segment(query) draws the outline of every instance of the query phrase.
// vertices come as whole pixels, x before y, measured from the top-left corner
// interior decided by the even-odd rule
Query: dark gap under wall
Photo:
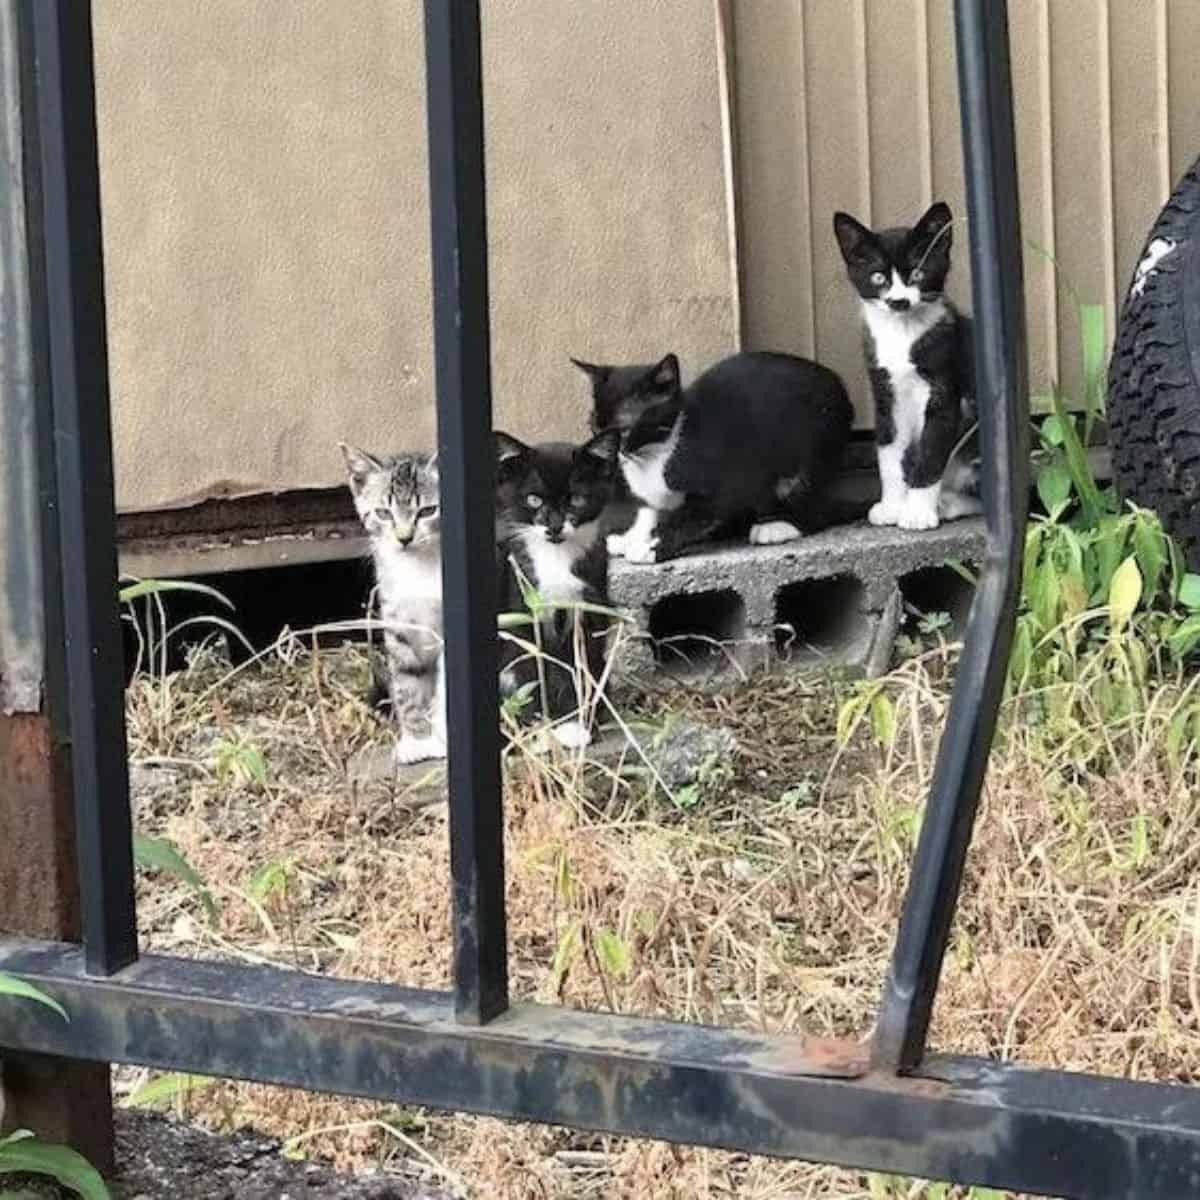
[[[168,639],[165,658],[166,671],[177,671],[186,665],[189,649],[216,638],[226,646],[232,664],[244,663],[251,653],[241,640],[202,620],[206,616],[217,616],[236,627],[256,653],[273,645],[285,627],[299,633],[320,625],[363,619],[372,580],[367,560],[348,560],[195,577],[192,581],[215,589],[235,605],[232,611],[213,597],[187,591],[167,591],[135,601],[131,609],[123,605],[123,619],[127,682],[140,662],[146,669],[150,637],[161,644],[162,613],[168,630],[177,630]],[[322,645],[367,639],[363,630],[338,630],[317,636]],[[161,670],[165,659],[155,651],[153,670]]]

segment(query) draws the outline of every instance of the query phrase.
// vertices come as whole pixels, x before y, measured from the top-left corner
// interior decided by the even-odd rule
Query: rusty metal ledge
[[[451,995],[242,965],[147,957],[107,979],[86,977],[79,949],[65,944],[0,939],[0,970],[22,975],[56,997],[72,1016],[68,1024],[38,1004],[13,1003],[0,1007],[0,1045],[72,1057],[123,1062],[635,1135],[1065,1197],[1130,1200],[1194,1195],[1200,1174],[1200,1094],[1191,1089],[1020,1068],[972,1059],[933,1059],[918,1077],[864,1072],[860,1047],[522,1004],[482,1028],[455,1024]]]

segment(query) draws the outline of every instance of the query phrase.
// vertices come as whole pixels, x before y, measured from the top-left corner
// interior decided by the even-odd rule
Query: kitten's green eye
[[[909,273],[909,283],[920,283],[924,278],[924,271],[920,268],[916,268]]]
[[[585,508],[588,502],[587,497],[580,495],[571,496],[570,505],[573,509],[580,509]]]
[[[391,511],[385,508],[379,508],[375,510],[373,515],[378,519],[382,521],[390,521],[393,519]]]
[[[436,506],[424,506],[418,510],[417,515],[418,520],[428,519],[436,515],[438,510]]]
[[[883,286],[887,281],[887,277],[882,271],[875,271],[870,277],[870,282],[876,286]]]
[[[537,510],[542,506],[543,502],[542,498],[535,494],[529,494],[526,498],[526,506],[532,510]]]

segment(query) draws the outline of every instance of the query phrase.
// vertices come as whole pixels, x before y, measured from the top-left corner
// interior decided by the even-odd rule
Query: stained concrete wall
[[[422,21],[420,0],[168,0],[94,0],[119,508],[127,511],[170,507],[208,497],[341,483],[340,438],[379,448],[427,445],[433,422]],[[716,37],[712,0],[484,0],[485,60],[495,399],[499,423],[532,438],[582,434],[586,410],[583,385],[566,356],[638,359],[677,350],[694,370],[734,348],[735,314]]]

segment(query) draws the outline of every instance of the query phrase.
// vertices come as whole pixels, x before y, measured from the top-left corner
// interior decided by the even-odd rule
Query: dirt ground
[[[883,684],[882,701],[846,707],[859,692],[837,677],[754,677],[713,693],[680,685],[620,695],[617,707],[629,735],[650,750],[600,762],[518,744],[506,760],[506,840],[512,990],[516,997],[769,1031],[865,1038],[871,1029],[948,696],[953,650],[935,646],[911,658]],[[235,958],[428,987],[449,985],[448,838],[436,771],[400,785],[368,776],[361,765],[387,749],[388,733],[364,704],[367,661],[361,646],[315,650],[297,640],[237,674],[210,654],[199,654],[185,673],[136,679],[128,696],[136,829],[173,840],[205,882],[215,906],[211,918],[194,890],[168,873],[140,873],[140,921],[147,950]],[[1200,1011],[1195,761],[1166,747],[1171,688],[1126,728],[1030,722],[1012,701],[993,757],[931,1038],[937,1049],[1148,1079],[1192,1081],[1200,1064]],[[509,1198],[922,1197],[923,1185],[813,1166],[228,1083],[171,1087],[164,1106],[215,1130],[249,1126],[286,1142],[289,1153],[441,1186],[454,1196]],[[703,747],[682,772],[670,748],[699,737]],[[148,1073],[122,1069],[116,1078],[122,1096],[147,1083]]]

